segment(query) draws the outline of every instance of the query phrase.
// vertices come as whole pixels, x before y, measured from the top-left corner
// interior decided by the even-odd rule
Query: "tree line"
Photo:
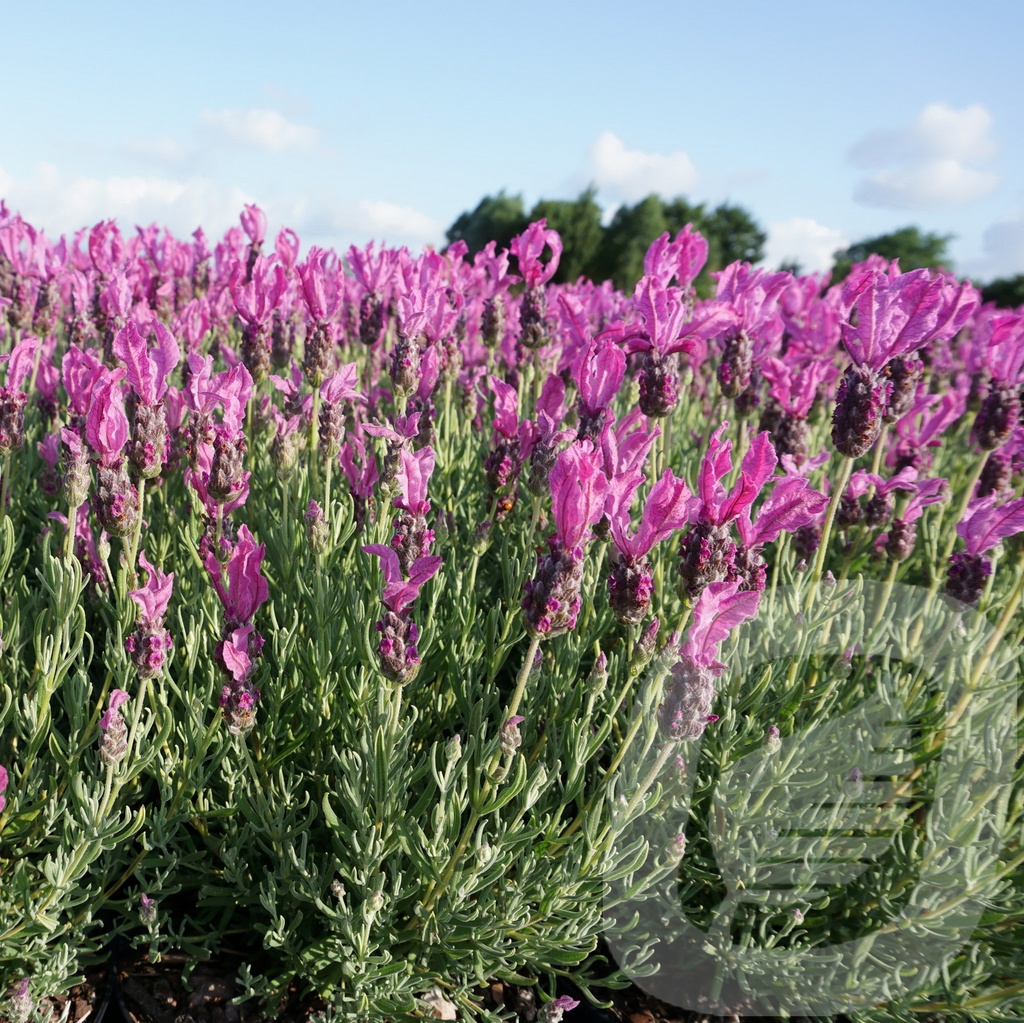
[[[750,213],[741,206],[725,203],[712,207],[677,197],[668,201],[652,193],[634,205],[621,205],[605,225],[602,210],[596,201],[596,191],[591,185],[574,200],[540,200],[527,212],[521,195],[498,194],[484,197],[472,211],[463,212],[446,232],[448,242],[465,241],[472,256],[493,239],[503,249],[532,222],[545,217],[549,226],[559,232],[564,250],[554,281],[571,282],[582,276],[597,281],[610,280],[620,289],[630,289],[643,274],[643,258],[650,243],[666,231],[674,235],[689,222],[707,239],[710,251],[707,264],[695,283],[699,295],[713,294],[715,281],[709,275],[736,260],[756,263],[762,259],[767,235]],[[915,226],[909,226],[855,243],[833,254],[832,283],[844,280],[851,266],[873,253],[898,261],[904,271],[923,267],[953,269],[947,246],[954,236],[923,231]],[[1024,304],[1024,274],[994,280],[982,288],[983,299],[1007,308]],[[788,263],[782,268],[800,272],[798,264]]]

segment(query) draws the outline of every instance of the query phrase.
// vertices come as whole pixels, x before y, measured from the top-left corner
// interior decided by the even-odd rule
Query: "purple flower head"
[[[256,326],[265,326],[270,322],[273,312],[279,305],[288,284],[284,268],[259,255],[254,262],[251,275],[247,280],[245,267],[240,263],[236,264],[229,281],[230,292],[237,312],[246,323]]]
[[[287,271],[291,271],[297,260],[300,247],[300,242],[295,230],[284,228],[278,234],[275,240],[274,250],[281,264]]]
[[[717,300],[731,308],[737,318],[731,330],[741,332],[751,339],[760,341],[763,346],[773,346],[781,337],[783,326],[781,315],[778,309],[778,300],[793,280],[792,275],[784,271],[772,272],[761,268],[755,269],[748,263],[734,262],[713,276],[717,277]]]
[[[238,540],[231,552],[226,565],[222,566],[213,552],[206,553],[204,562],[218,596],[225,610],[226,617],[229,623],[243,624],[251,622],[256,611],[269,597],[268,583],[260,570],[266,551],[265,544],[257,545],[248,527],[243,524],[238,528]]]
[[[689,628],[687,639],[681,649],[681,654],[696,664],[710,669],[716,674],[726,667],[718,661],[719,650],[722,644],[736,627],[756,614],[760,603],[760,593],[753,591],[740,591],[736,582],[710,583],[702,592],[693,609],[693,621]]]
[[[997,506],[995,494],[984,498],[972,500],[964,517],[956,526],[957,533],[965,542],[965,550],[969,555],[978,556],[992,549],[1003,539],[1024,531],[1024,497]]]
[[[604,410],[611,404],[621,384],[626,369],[626,356],[620,348],[610,341],[595,341],[591,339],[584,344],[573,364],[572,371],[579,392],[581,436],[585,433],[584,428],[587,424],[597,423],[597,431],[587,431],[588,439],[596,439],[603,422]]]
[[[354,246],[350,247],[347,254],[348,262],[356,279],[368,294],[383,295],[390,284],[395,268],[394,251],[383,247],[374,255],[374,244],[372,240],[363,251]]]
[[[737,323],[736,313],[723,303],[712,302],[699,304],[692,316],[681,289],[666,287],[658,277],[647,275],[638,282],[634,291],[633,306],[644,322],[643,327],[620,331],[615,339],[628,353],[637,352],[654,353],[660,360],[680,351],[692,352],[698,343],[706,341]]]
[[[518,414],[518,401],[516,389],[492,374],[488,379],[488,386],[494,397],[495,419],[491,422],[497,434],[507,440],[515,439],[519,436],[520,424]]]
[[[836,369],[831,359],[813,358],[800,364],[793,364],[767,354],[760,362],[760,371],[769,384],[769,394],[783,410],[791,415],[803,418],[808,416],[820,385],[835,379]]]
[[[113,343],[114,352],[126,365],[126,379],[143,405],[155,405],[163,398],[168,389],[167,378],[179,362],[180,352],[177,343],[165,326],[158,321],[153,321],[157,342],[151,350],[139,331],[135,321],[130,319],[115,337]]]
[[[218,405],[222,408],[222,425],[232,433],[241,433],[244,422],[246,407],[252,396],[253,382],[251,375],[244,365],[240,363],[228,370],[212,376],[213,359],[209,356],[202,357],[190,352],[188,362],[191,373],[188,385],[183,393],[185,403],[190,410],[201,418],[210,416]]]
[[[927,454],[927,449],[940,447],[942,443],[941,437],[951,425],[962,416],[967,406],[966,396],[958,390],[950,390],[941,396],[925,393],[920,393],[908,412],[896,422],[895,428],[899,441],[887,454],[886,465],[893,466],[918,462],[922,465],[929,464],[931,456]]]
[[[647,421],[639,409],[635,409],[618,422],[606,420],[601,437],[601,446],[605,473],[611,479],[642,470],[654,441],[661,433],[660,427],[647,430],[643,428]]]
[[[842,291],[841,304],[846,322],[842,323],[842,340],[847,352],[857,365],[865,367],[878,375],[892,358],[915,351],[934,336],[940,327],[940,314],[949,318],[944,297],[945,282],[924,269],[893,276],[879,269],[869,269],[849,275]]]
[[[129,439],[129,427],[120,382],[127,373],[123,367],[107,373],[96,385],[86,419],[86,439],[104,467],[113,468],[120,464],[123,450]]]
[[[721,437],[729,423],[723,422],[710,439],[708,453],[704,456],[698,477],[699,519],[717,526],[724,525],[749,508],[773,473],[778,461],[767,431],[760,433],[753,440],[741,464],[740,478],[727,496],[721,481],[732,471],[731,441],[722,442]]]
[[[128,735],[127,726],[120,712],[120,707],[130,698],[128,693],[119,689],[115,689],[110,692],[108,707],[105,713],[100,717],[99,755],[102,762],[108,765],[114,765],[122,759],[126,752]]]
[[[41,347],[40,342],[35,337],[29,336],[19,342],[10,353],[0,356],[0,364],[7,362],[6,386],[2,390],[9,392],[15,392],[20,391],[25,380],[31,375],[36,354]]]
[[[552,513],[556,527],[556,535],[560,543],[570,550],[580,547],[590,536],[590,529],[603,515],[608,481],[602,470],[602,455],[589,441],[575,443],[557,456],[549,477],[552,499]]]
[[[398,298],[396,305],[400,333],[404,338],[413,339],[422,334],[430,342],[441,342],[449,336],[455,327],[464,304],[464,297],[441,281],[436,280],[420,285],[415,285],[405,294]]]
[[[344,294],[344,289],[340,279],[340,272],[334,261],[333,254],[314,246],[309,251],[306,262],[295,267],[300,279],[304,299],[311,318],[319,325],[327,325],[339,310]]]
[[[756,519],[752,523],[748,508],[737,517],[737,528],[744,546],[748,548],[758,547],[776,540],[782,532],[792,532],[816,520],[825,509],[828,501],[827,497],[810,487],[806,479],[789,476],[780,479],[758,510]]]
[[[253,625],[247,625],[236,628],[230,631],[225,638],[218,646],[218,655],[224,666],[236,683],[244,682],[252,670],[253,662],[249,652],[255,630]]]
[[[346,401],[366,402],[365,396],[360,393],[356,387],[358,379],[358,368],[355,362],[342,366],[339,371],[325,378],[322,383],[320,389],[321,398],[325,401],[335,403]]]
[[[556,271],[562,254],[562,242],[557,231],[547,228],[545,218],[533,223],[521,234],[512,239],[509,250],[519,260],[519,271],[528,288],[536,288],[550,280]],[[546,265],[541,260],[545,245],[551,249],[552,255]]]
[[[139,609],[141,623],[148,627],[159,625],[165,616],[172,591],[174,577],[174,573],[164,573],[149,563],[144,551],[139,553],[139,563],[148,575],[146,584],[140,588],[129,592],[129,596]]]
[[[107,710],[100,718],[99,725],[103,732],[107,732],[111,727],[114,721],[115,716],[120,717],[119,708],[129,701],[130,695],[123,690],[116,688],[110,692]]]
[[[920,519],[926,506],[946,500],[949,495],[949,488],[948,481],[943,478],[933,478],[914,483],[911,488],[914,492],[908,504],[899,518],[904,522],[911,523]]]
[[[435,466],[435,452],[428,445],[415,453],[404,447],[400,453],[401,461],[397,476],[401,491],[399,497],[394,500],[396,506],[418,516],[426,515],[431,507],[427,499],[427,489],[429,478]]]
[[[6,799],[3,793],[5,792],[8,785],[9,779],[7,770],[2,766],[0,766],[0,812],[2,812],[6,804]]]
[[[84,351],[73,345],[65,353],[62,362],[62,377],[65,390],[68,396],[70,409],[75,415],[84,417],[88,414],[96,384],[107,372],[101,361],[89,350]]]
[[[578,1007],[580,1002],[566,995],[548,1002],[541,1011],[538,1017],[538,1023],[561,1023],[565,1013]]]
[[[265,239],[267,228],[267,219],[265,214],[256,204],[246,204],[240,216],[240,221],[243,229],[253,245],[259,247]]]
[[[397,615],[402,616],[410,604],[417,598],[422,585],[435,575],[444,559],[438,556],[421,557],[412,564],[408,579],[403,579],[398,554],[390,547],[379,544],[372,544],[361,547],[364,552],[378,556],[385,579],[385,583],[381,600],[387,609]]]
[[[675,477],[669,469],[653,486],[644,506],[639,526],[635,535],[630,537],[629,505],[632,501],[634,490],[624,490],[617,501],[611,495],[606,506],[612,538],[617,548],[628,562],[635,562],[646,556],[653,547],[689,521],[694,498],[684,480]]]
[[[668,284],[675,278],[680,288],[687,289],[703,268],[708,258],[708,241],[688,223],[672,242],[668,232],[664,233],[650,245],[644,259],[644,275],[656,277]]]

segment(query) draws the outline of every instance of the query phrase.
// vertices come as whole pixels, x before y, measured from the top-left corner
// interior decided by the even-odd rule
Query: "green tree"
[[[954,236],[921,231],[917,226],[908,226],[892,232],[858,242],[834,254],[835,263],[832,276],[832,283],[840,282],[848,275],[852,265],[867,259],[870,254],[877,254],[888,260],[898,259],[900,268],[903,272],[920,268],[950,268],[951,264],[947,251],[948,244]]]
[[[509,196],[502,190],[495,196],[485,196],[472,212],[465,212],[459,216],[446,233],[449,244],[462,239],[467,244],[470,256],[483,249],[488,242],[494,240],[500,249],[507,248],[513,238],[524,230],[530,222],[525,213],[521,195]]]
[[[999,308],[1014,309],[1024,305],[1024,274],[1020,274],[1007,278],[998,278],[981,288],[983,302],[995,302]]]
[[[575,201],[541,200],[532,209],[529,216],[531,223],[545,217],[548,227],[557,230],[563,244],[563,251],[559,265],[553,280],[557,282],[574,282],[584,273],[600,246],[604,231],[601,221],[602,210],[595,201],[596,189],[590,185]]]
[[[663,203],[657,195],[651,194],[632,207],[623,205],[615,213],[610,223],[605,229],[601,242],[585,272],[594,281],[609,279],[619,288],[630,292],[643,274],[643,260],[649,245],[668,229]]]

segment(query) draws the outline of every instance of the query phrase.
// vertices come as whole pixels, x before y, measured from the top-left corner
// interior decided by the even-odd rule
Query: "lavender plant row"
[[[490,978],[537,985],[544,1019],[557,1021],[575,1002],[555,995],[561,977],[602,999],[600,939],[635,979],[666,974],[656,949],[683,917],[722,955],[747,956],[749,989],[799,987],[807,952],[882,935],[899,914],[939,933],[958,927],[965,902],[983,904],[966,940],[901,988],[901,962],[848,956],[855,1019],[917,1019],[920,1012],[1011,1013],[1024,1002],[1022,805],[1017,716],[985,718],[986,695],[1020,680],[1024,313],[983,306],[972,284],[871,258],[840,284],[734,264],[719,272],[714,300],[692,291],[708,247],[692,229],[656,240],[632,295],[588,282],[551,285],[562,243],[541,220],[500,251],[318,250],[284,229],[270,246],[258,207],[211,248],[200,229],[187,242],[153,226],[127,237],[110,221],[54,243],[0,203],[0,374],[0,974],[11,1019],[28,1020],[41,997],[65,989],[119,932],[156,957],[169,950],[237,955],[242,986],[274,1010],[293,981],[320,994],[339,1020],[424,1018],[454,1006],[464,1019],[489,1018],[477,991]],[[820,819],[779,794],[815,791],[810,765],[841,783],[834,801],[874,835],[884,820],[888,842],[846,851],[853,824],[822,837],[830,871],[766,887],[761,864],[782,829],[801,837]],[[859,706],[871,701],[907,726],[885,766],[874,764]],[[958,899],[929,881],[937,867],[966,878]],[[987,742],[995,752],[979,767],[967,754]],[[970,767],[947,785],[954,753]],[[685,975],[700,949],[672,965]]]

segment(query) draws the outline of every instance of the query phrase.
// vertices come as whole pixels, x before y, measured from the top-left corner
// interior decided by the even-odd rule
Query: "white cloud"
[[[991,134],[993,118],[984,106],[977,104],[958,109],[943,103],[928,104],[911,124],[895,130],[880,130],[869,133],[850,150],[848,157],[853,166],[870,172],[855,186],[854,199],[864,205],[896,209],[914,209],[969,204],[991,193],[1000,183],[999,175],[986,168],[996,155],[999,148]]]
[[[813,273],[828,270],[832,266],[834,252],[848,246],[850,242],[839,230],[827,227],[810,218],[795,217],[785,221],[768,224],[768,235],[763,262],[767,267],[776,267],[785,262],[796,261],[804,273]]]
[[[317,133],[314,128],[293,123],[278,112],[264,109],[234,110],[207,110],[201,112],[200,121],[203,126],[235,145],[275,152],[312,149],[317,140]]]
[[[242,206],[253,199],[237,188],[227,188],[207,178],[178,179],[156,176],[114,176],[99,178],[63,173],[51,164],[39,164],[33,177],[19,180],[0,170],[0,187],[10,208],[21,212],[28,221],[41,228],[51,237],[70,233],[104,219],[117,218],[123,232],[130,233],[136,224],[143,225],[155,222],[184,237],[201,224],[210,236],[216,236],[236,222]]]
[[[984,230],[981,241],[982,254],[973,258],[958,261],[958,266],[974,281],[987,281],[999,277],[1011,277],[1024,273],[1024,210],[994,223]]]
[[[397,246],[405,245],[415,252],[425,245],[441,246],[444,240],[444,225],[439,221],[411,207],[380,200],[363,200],[355,202],[343,202],[328,196],[321,196],[292,203],[282,221],[294,227],[305,238],[342,249],[351,244],[364,244],[371,239]]]
[[[611,131],[604,131],[590,147],[589,158],[592,179],[602,196],[617,202],[635,202],[654,192],[665,198],[671,198],[692,191],[698,180],[696,168],[688,155],[684,151],[667,155],[627,149],[621,139]]]
[[[151,140],[143,139],[138,139],[123,143],[120,148],[126,156],[138,158],[150,163],[162,165],[176,166],[183,164],[189,155],[189,150],[174,139],[165,137]]]

